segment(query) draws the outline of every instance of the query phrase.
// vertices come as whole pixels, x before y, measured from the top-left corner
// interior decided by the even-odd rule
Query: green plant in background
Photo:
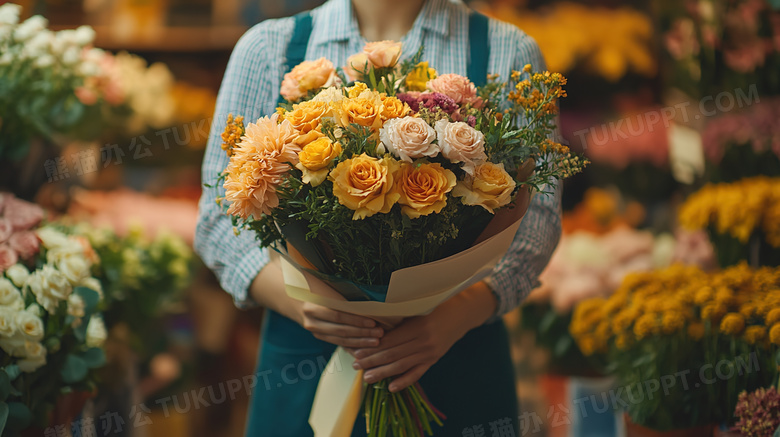
[[[106,228],[96,229],[84,224],[73,229],[87,238],[100,258],[100,263],[94,267],[95,276],[100,279],[105,295],[105,319],[109,328],[121,323],[127,324],[133,336],[134,349],[142,356],[152,352],[145,349],[159,336],[159,319],[168,312],[180,310],[181,292],[190,282],[194,259],[191,249],[180,237],[168,232],[160,232],[153,238],[145,235],[140,227],[132,227],[126,236],[121,236]]]
[[[681,429],[719,423],[732,415],[740,392],[770,386],[777,381],[780,349],[780,268],[751,269],[744,263],[720,272],[708,274],[695,267],[674,266],[654,272],[631,274],[611,297],[585,300],[575,308],[570,330],[584,354],[605,361],[607,373],[617,376],[622,401],[633,423],[659,430]],[[648,396],[648,381],[666,382],[665,389]]]

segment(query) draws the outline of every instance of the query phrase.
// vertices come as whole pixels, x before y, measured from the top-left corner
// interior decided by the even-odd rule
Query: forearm
[[[465,335],[465,333],[473,329],[482,325],[492,317],[495,313],[497,308],[498,302],[495,295],[485,282],[480,281],[441,304],[437,309],[444,317],[444,319],[453,323],[453,329],[460,330],[460,335]]]
[[[288,296],[285,290],[285,285],[279,257],[274,257],[268,264],[261,269],[259,273],[251,283],[249,292],[253,300],[262,306],[268,308],[281,314],[300,324],[303,324],[302,302]]]

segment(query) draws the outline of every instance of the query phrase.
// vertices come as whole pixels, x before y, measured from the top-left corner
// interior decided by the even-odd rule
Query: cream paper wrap
[[[317,280],[307,281],[307,277],[314,278],[293,265],[288,256],[282,256],[282,268],[287,294],[293,298],[318,304],[332,309],[379,319],[417,316],[429,313],[444,301],[488,276],[510,247],[530,202],[531,195],[523,189],[516,202],[516,207],[496,216],[475,245],[464,251],[444,259],[399,270],[392,273],[385,302],[369,301],[347,301],[334,290]],[[341,348],[337,348],[320,379],[309,419],[315,437],[349,437],[360,409],[363,392],[362,372],[352,369],[353,358]],[[315,290],[310,289],[309,284],[316,284]]]

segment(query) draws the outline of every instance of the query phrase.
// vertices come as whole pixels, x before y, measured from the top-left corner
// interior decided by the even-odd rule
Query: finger
[[[342,337],[331,335],[315,333],[314,336],[318,339],[339,346],[347,348],[356,348],[369,347],[376,344],[379,341],[375,338],[366,338],[346,337]]]
[[[380,328],[361,328],[348,325],[339,324],[321,320],[321,319],[312,318],[305,321],[304,327],[309,331],[322,334],[343,337],[372,338],[380,338],[383,334],[383,330]],[[371,346],[375,346],[380,343],[378,342]]]
[[[389,392],[398,392],[412,385],[420,379],[430,367],[428,364],[420,364],[413,367],[403,374],[394,378],[389,387]]]
[[[364,373],[364,381],[368,383],[374,383],[384,379],[405,373],[413,367],[423,363],[423,357],[419,354],[416,355],[408,356],[400,360],[375,368],[370,369]]]
[[[376,321],[369,318],[331,309],[320,306],[316,306],[311,308],[310,312],[313,317],[339,324],[349,325],[364,328],[373,328],[377,326]]]
[[[377,348],[377,352],[364,357],[360,353],[356,363],[359,369],[360,368],[368,370],[389,364],[400,360],[411,355],[421,352],[422,345],[416,342],[408,342],[393,348],[384,350]]]

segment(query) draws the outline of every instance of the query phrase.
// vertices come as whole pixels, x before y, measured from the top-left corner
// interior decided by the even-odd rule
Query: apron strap
[[[306,11],[295,15],[294,18],[295,21],[293,35],[291,40],[287,47],[286,54],[285,74],[289,72],[296,66],[305,60],[306,53],[312,29],[312,17],[310,11]],[[286,103],[286,101],[280,94],[278,104]]]
[[[469,17],[469,46],[470,48],[469,61],[467,68],[467,77],[477,86],[484,86],[487,82],[489,51],[489,44],[488,27],[489,21],[486,16],[476,11],[472,11]]]

